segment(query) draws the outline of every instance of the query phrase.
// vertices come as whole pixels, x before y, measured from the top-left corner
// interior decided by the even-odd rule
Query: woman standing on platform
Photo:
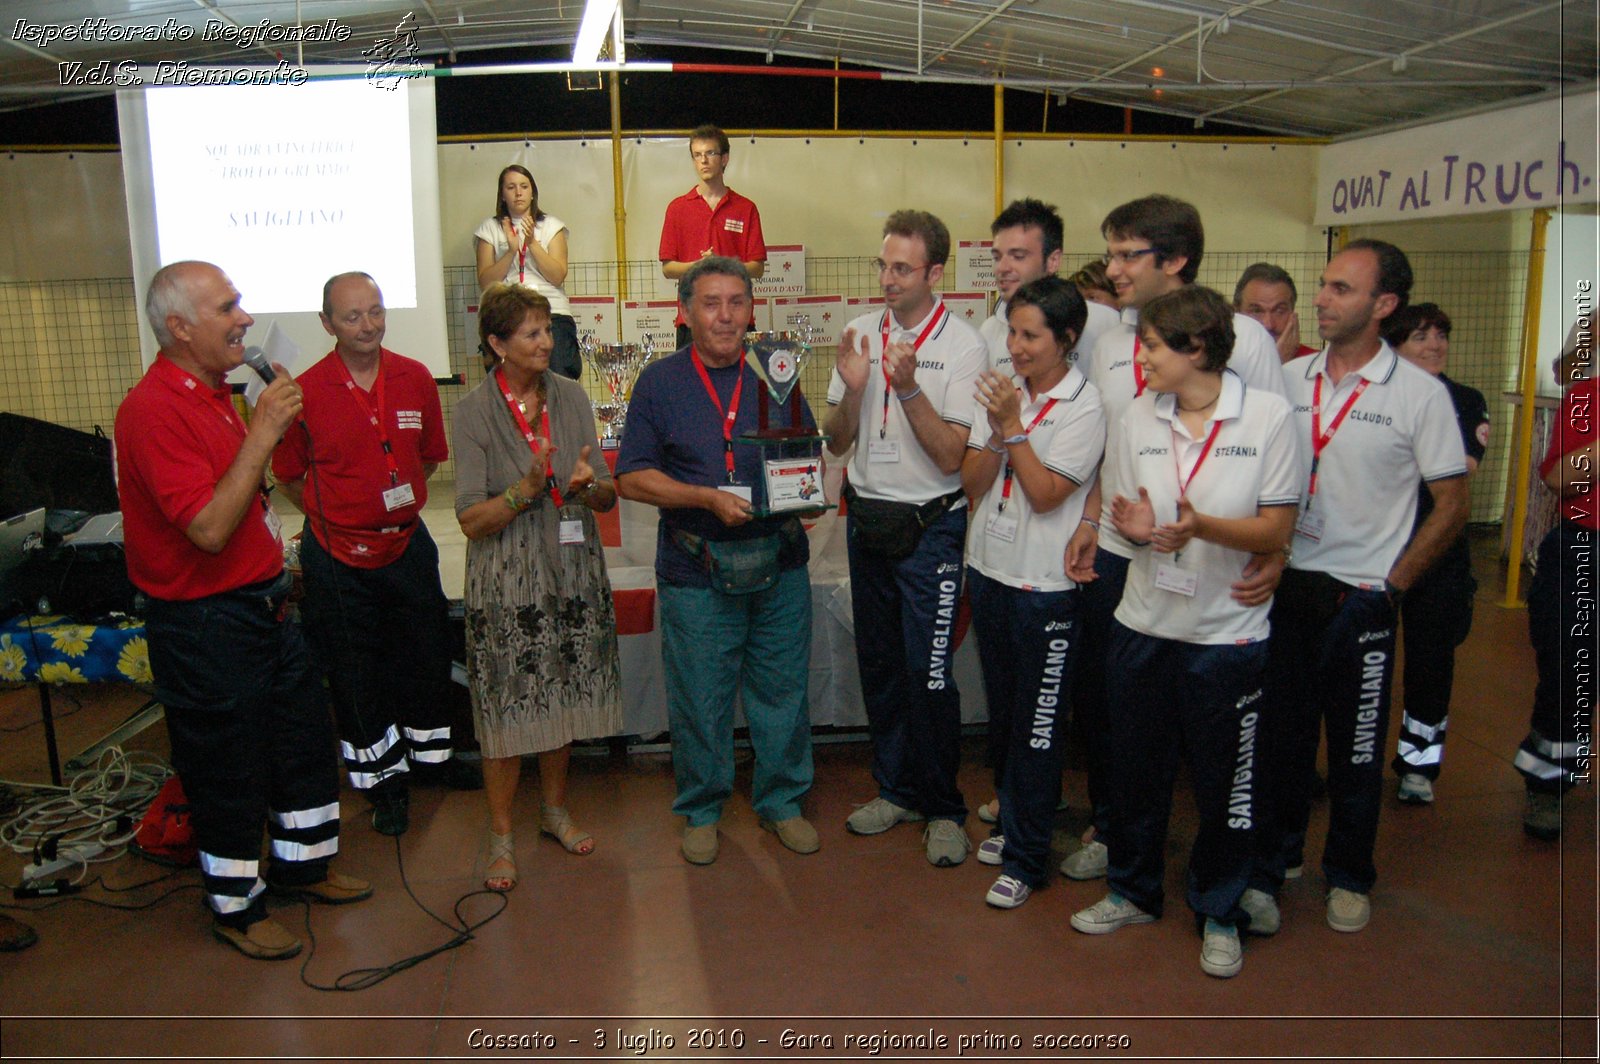
[[[1246,892],[1258,806],[1256,737],[1266,670],[1269,602],[1251,608],[1236,602],[1230,590],[1254,555],[1283,550],[1290,539],[1301,493],[1292,410],[1284,398],[1247,385],[1226,367],[1234,345],[1233,309],[1218,293],[1194,284],[1152,300],[1142,308],[1135,361],[1148,389],[1125,411],[1119,450],[1118,482],[1139,488],[1134,500],[1117,495],[1109,503],[1110,520],[1136,548],[1109,641],[1107,685],[1114,706],[1108,750],[1112,793],[1107,897],[1070,919],[1080,933],[1102,934],[1161,916],[1167,826],[1180,756],[1188,760],[1200,822],[1189,865],[1187,901],[1203,926],[1202,971],[1225,979],[1243,966],[1239,932],[1253,913]]]
[[[1019,288],[1008,303],[1008,346],[1017,380],[986,372],[978,380],[977,409],[962,468],[962,485],[974,505],[966,552],[968,590],[990,718],[990,741],[999,796],[998,829],[978,847],[978,861],[1004,867],[985,897],[990,906],[1015,909],[1050,878],[1047,865],[1054,815],[1060,794],[1067,698],[1076,643],[1076,584],[1063,570],[1063,548],[1083,517],[1086,493],[1077,490],[1092,481],[1103,453],[1106,428],[1098,391],[1068,360],[1087,319],[1084,299],[1070,283],[1049,275]]]
[[[568,230],[563,222],[539,209],[538,189],[529,170],[514,163],[502,170],[497,181],[495,216],[485,220],[474,232],[478,282],[482,290],[500,282],[522,285],[542,295],[550,304],[550,330],[553,340],[550,368],[563,376],[578,380],[581,368],[575,321],[563,285],[568,273]]]
[[[499,361],[487,379],[459,403],[454,421],[458,521],[468,541],[465,587],[467,669],[490,815],[486,888],[506,892],[516,884],[512,810],[523,755],[538,753],[541,796],[540,830],[577,855],[592,852],[593,838],[575,826],[564,805],[570,746],[573,740],[614,734],[621,729],[621,691],[614,607],[594,512],[615,506],[616,492],[604,463],[588,461],[599,449],[591,406],[581,386],[548,372],[552,348],[550,305],[544,297],[520,285],[492,285],[479,304],[481,345]]]

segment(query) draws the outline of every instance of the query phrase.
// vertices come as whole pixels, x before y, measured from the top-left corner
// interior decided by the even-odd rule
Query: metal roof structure
[[[995,84],[1191,118],[1200,132],[1213,119],[1286,135],[1335,137],[1590,85],[1597,78],[1597,2],[1585,0],[998,0],[623,0],[624,46],[672,45],[748,53],[751,65],[780,64],[786,59],[837,60],[893,79]],[[0,109],[34,106],[96,90],[93,86],[62,86],[62,64],[147,63],[231,64],[361,62],[361,50],[389,37],[409,14],[418,58],[469,71],[474,54],[494,50],[497,63],[520,48],[570,47],[583,12],[580,0],[11,0],[0,36]],[[336,26],[340,40],[288,41],[285,29]]]

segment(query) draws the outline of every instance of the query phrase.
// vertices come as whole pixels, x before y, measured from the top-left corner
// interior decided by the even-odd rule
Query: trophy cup
[[[628,399],[637,376],[655,354],[654,337],[646,333],[641,343],[627,343],[603,344],[596,341],[592,333],[584,333],[580,340],[580,352],[607,386],[612,400],[595,404],[596,417],[603,427],[601,447],[608,450],[619,447]]]
[[[821,446],[827,437],[804,426],[801,414],[803,400],[799,382],[801,368],[812,352],[814,334],[806,317],[793,318],[793,330],[747,333],[745,344],[746,356],[767,387],[761,392],[757,431],[739,436],[737,442],[758,446],[762,453],[763,476],[760,495],[753,500],[755,513],[760,516],[797,511],[820,511],[829,508],[822,490],[823,475]],[[769,398],[781,408],[788,406],[783,426],[773,426]]]

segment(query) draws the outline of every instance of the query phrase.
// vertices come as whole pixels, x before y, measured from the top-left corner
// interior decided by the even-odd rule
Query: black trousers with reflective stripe
[[[406,770],[406,756],[428,763],[448,759],[452,750],[447,688],[450,671],[447,637],[447,602],[440,583],[437,546],[420,520],[404,553],[389,566],[362,570],[334,559],[309,531],[302,538],[301,553],[305,590],[300,612],[319,667],[326,672],[342,741],[358,751],[371,751],[393,736],[394,744],[369,759],[346,757],[346,766],[357,789],[367,789],[386,773],[391,781]]]
[[[1397,751],[1391,766],[1396,774],[1417,773],[1431,780],[1439,776],[1453,686],[1455,651],[1467,638],[1472,624],[1476,581],[1472,574],[1469,548],[1463,535],[1405,595],[1401,609],[1404,667],[1402,673],[1403,707],[1400,741],[1412,749]],[[1412,727],[1413,722],[1436,733],[1431,737]]]
[[[279,883],[302,884],[325,880],[331,852],[308,859],[289,859],[281,853],[301,848],[336,850],[338,785],[333,729],[326,699],[298,628],[280,618],[288,577],[271,586],[261,585],[187,602],[149,600],[144,611],[156,695],[164,705],[174,763],[191,803],[197,843],[202,853],[252,866],[260,858],[262,825],[267,824],[275,852],[269,878]],[[222,899],[248,897],[256,877],[206,877],[204,885],[214,910]],[[218,918],[242,927],[266,915],[259,899],[248,908]],[[269,811],[320,822],[289,829],[269,820]]]
[[[1590,775],[1589,765],[1592,755],[1598,645],[1596,619],[1597,585],[1596,548],[1600,533],[1565,519],[1548,533],[1539,548],[1537,571],[1528,591],[1529,630],[1538,669],[1529,731],[1515,759],[1529,790],[1560,794],[1573,787],[1576,775]]]

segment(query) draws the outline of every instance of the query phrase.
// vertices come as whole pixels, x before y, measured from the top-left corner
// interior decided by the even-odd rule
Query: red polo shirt
[[[248,510],[222,551],[212,555],[190,542],[185,530],[213,497],[216,485],[232,464],[247,433],[226,388],[215,390],[160,354],[118,408],[114,432],[115,458],[129,576],[136,586],[158,599],[187,601],[275,578],[283,569],[282,543],[266,523],[266,497]]]
[[[728,188],[714,210],[706,202],[695,185],[686,194],[669,201],[665,216],[658,255],[661,262],[677,261],[693,263],[709,248],[714,254],[732,257],[744,262],[764,261],[767,256],[758,210],[754,202]],[[686,324],[680,306],[675,324]]]
[[[1597,420],[1600,416],[1600,386],[1594,378],[1574,385],[1565,393],[1553,426],[1549,449],[1539,468],[1540,478],[1548,476],[1563,456],[1586,446],[1597,439]],[[1600,494],[1596,493],[1592,480],[1600,471],[1591,470],[1591,485],[1589,490],[1561,499],[1562,517],[1592,530],[1600,531],[1600,512],[1596,512]]]
[[[274,454],[271,467],[278,480],[291,481],[306,477],[313,457],[317,468],[302,494],[308,515],[307,526],[333,557],[356,568],[373,569],[392,563],[404,552],[428,495],[423,465],[440,463],[449,457],[438,392],[430,372],[421,363],[382,348],[379,373],[370,392],[354,386],[336,349],[296,378],[304,393],[304,421],[311,436],[297,426],[286,433]],[[414,500],[390,510],[383,493],[399,485],[410,485]],[[382,443],[386,437],[393,460],[394,477]],[[381,418],[382,432],[370,420],[375,413]]]

